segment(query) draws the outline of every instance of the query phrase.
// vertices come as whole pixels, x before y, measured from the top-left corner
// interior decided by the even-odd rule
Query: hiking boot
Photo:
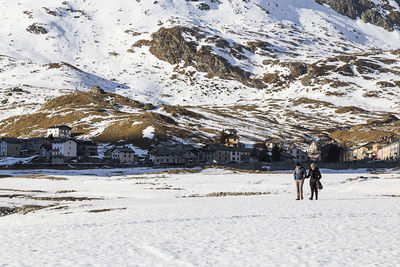
[[[313,200],[313,198],[309,198],[309,200]]]
[[[297,196],[296,200],[300,200],[299,196],[298,198]]]
[[[301,198],[302,201],[304,199],[302,195]]]

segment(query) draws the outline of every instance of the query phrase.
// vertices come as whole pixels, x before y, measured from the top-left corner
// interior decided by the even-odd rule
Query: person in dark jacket
[[[302,167],[300,163],[297,163],[294,172],[294,179],[296,183],[297,197],[296,201],[297,200],[303,200],[303,188],[304,180],[307,174],[306,170]]]
[[[310,182],[311,194],[310,200],[313,200],[314,192],[315,194],[315,199],[318,200],[318,183],[319,181],[322,177],[321,173],[319,169],[315,164],[316,163],[312,163],[310,167],[309,173],[307,174],[306,178],[310,178]]]

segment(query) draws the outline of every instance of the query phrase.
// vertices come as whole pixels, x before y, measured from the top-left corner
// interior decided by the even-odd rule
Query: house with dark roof
[[[397,140],[393,140],[390,144],[390,158],[393,160],[400,160],[400,139],[395,139]]]
[[[307,152],[302,151],[302,150],[295,147],[292,147],[286,152],[293,156],[294,160],[298,162],[302,162],[309,161],[310,158],[309,157],[307,153]]]
[[[40,150],[43,145],[51,145],[51,141],[47,138],[41,137],[37,137],[33,138],[25,139],[21,140],[21,154],[27,156],[36,155],[40,154]]]
[[[111,154],[111,158],[115,161],[121,163],[133,163],[137,161],[137,158],[134,151],[130,148],[126,147],[116,147],[112,150]]]
[[[234,147],[243,147],[243,144],[240,143],[240,138],[238,134],[237,130],[233,129],[226,129],[223,131],[224,137],[224,144],[225,146]]]
[[[4,137],[0,139],[0,156],[5,156],[16,157],[21,156],[21,140],[20,140],[16,138],[10,138]]]
[[[65,125],[59,125],[55,126],[52,126],[47,129],[47,137],[50,138],[71,138],[72,134],[72,130],[69,126]]]
[[[201,158],[202,162],[209,163],[214,163],[233,162],[240,163],[245,162],[249,162],[252,151],[253,150],[249,148],[237,147],[226,146],[214,144],[209,144],[204,146],[201,152]]]
[[[74,139],[68,138],[64,138],[66,139],[57,139],[52,142],[52,158],[60,158],[69,159],[77,157],[77,143]]]
[[[163,146],[159,144],[155,147],[152,148],[149,152],[149,158],[151,162],[158,166],[163,165],[175,165],[198,164],[200,161],[199,150],[194,147],[190,145],[178,144],[173,144],[175,145],[168,144],[168,146]]]
[[[76,140],[77,146],[77,156],[81,158],[86,158],[96,156],[98,156],[98,148],[97,144],[91,141],[85,140]]]
[[[43,144],[40,148],[39,156],[46,161],[50,161],[52,157],[52,144]]]

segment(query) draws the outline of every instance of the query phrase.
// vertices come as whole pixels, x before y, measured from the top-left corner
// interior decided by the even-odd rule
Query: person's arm
[[[308,173],[308,175],[306,171],[306,175],[305,178],[309,178],[311,174],[311,169]]]
[[[317,174],[318,176],[318,180],[322,178],[322,174],[321,173],[319,169]]]
[[[296,180],[296,170],[294,170],[294,180]]]

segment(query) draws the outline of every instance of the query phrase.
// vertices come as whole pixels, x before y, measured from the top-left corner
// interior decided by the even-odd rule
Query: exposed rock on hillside
[[[236,66],[232,66],[226,59],[216,54],[213,50],[211,46],[205,45],[199,46],[198,41],[206,38],[203,34],[194,28],[177,26],[170,28],[161,28],[156,32],[151,35],[153,41],[147,42],[142,40],[135,44],[137,45],[150,45],[150,52],[158,58],[173,64],[184,62],[186,66],[190,66],[195,67],[198,71],[207,73],[210,78],[217,76],[224,79],[233,79],[254,87],[262,87],[262,81],[250,78],[251,73],[245,71]],[[235,52],[236,50],[236,57],[242,53],[243,47],[237,46],[232,46],[231,50]],[[229,43],[218,40],[217,44],[229,47]],[[189,41],[183,37],[184,35],[188,35],[196,41]]]
[[[395,28],[400,29],[400,13],[394,7],[389,4],[389,1],[384,0],[382,5],[380,7],[375,1],[367,0],[316,0],[317,3],[330,5],[329,6],[333,9],[340,14],[345,15],[353,19],[361,18],[364,22],[371,23],[384,28],[392,32]],[[400,1],[398,0],[394,1],[400,5]]]
[[[38,25],[34,23],[35,24],[30,25],[26,30],[29,32],[36,34],[46,34],[49,32],[42,26]]]

